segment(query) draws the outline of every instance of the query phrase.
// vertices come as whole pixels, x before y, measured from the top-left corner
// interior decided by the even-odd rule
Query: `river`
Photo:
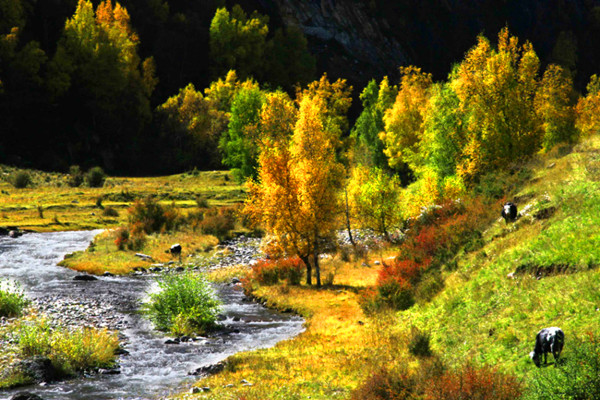
[[[72,281],[77,272],[56,266],[65,254],[84,249],[99,231],[77,231],[79,232],[31,233],[16,239],[5,237],[0,238],[0,279],[16,281],[20,283],[28,297],[52,311],[59,304],[66,309],[74,307],[89,311],[101,320],[111,321],[118,326],[125,337],[125,349],[130,353],[119,357],[120,375],[94,375],[46,385],[37,385],[22,389],[39,395],[44,399],[102,400],[113,399],[155,399],[183,389],[197,379],[187,375],[190,370],[214,364],[238,352],[273,346],[278,342],[295,336],[303,331],[303,320],[295,316],[275,312],[255,303],[247,301],[238,286],[219,285],[215,288],[223,304],[224,324],[228,326],[227,332],[191,342],[178,344],[165,344],[166,336],[157,331],[137,312],[141,299],[154,283],[154,279],[144,276],[100,277],[97,282]],[[8,399],[18,390],[0,391],[0,399]]]

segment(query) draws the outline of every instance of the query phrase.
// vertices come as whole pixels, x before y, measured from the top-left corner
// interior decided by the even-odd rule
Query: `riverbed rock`
[[[23,360],[17,364],[17,368],[26,375],[32,378],[36,382],[52,382],[61,379],[62,375],[60,371],[54,367],[50,359],[46,357],[38,356],[34,356],[34,357]]]
[[[109,271],[105,271],[103,274],[104,277],[114,277],[114,274],[110,273]]]
[[[19,392],[11,397],[10,400],[43,400],[43,398],[35,394],[28,392]]]
[[[121,373],[120,369],[119,368],[103,369],[102,368],[98,370],[98,373],[102,375],[117,375]]]
[[[17,230],[10,230],[8,234],[9,237],[13,238],[17,238],[21,236],[22,236],[22,232]]]
[[[90,275],[78,275],[73,278],[74,281],[96,281],[99,279],[94,276]]]
[[[154,261],[154,260],[151,256],[141,253],[136,253],[135,256],[145,261],[155,262]]]
[[[199,376],[205,376],[215,374],[224,370],[225,366],[225,362],[220,362],[218,363],[206,366],[200,367],[192,371],[188,372],[188,375]]]
[[[178,339],[168,339],[163,343],[166,344],[180,344],[180,340]]]

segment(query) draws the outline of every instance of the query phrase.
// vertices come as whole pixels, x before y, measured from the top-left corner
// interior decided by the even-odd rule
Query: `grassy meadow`
[[[15,188],[10,181],[16,170],[10,167],[2,166],[0,170],[0,227],[16,227],[40,232],[105,228],[110,228],[125,224],[128,218],[127,209],[137,200],[153,195],[164,205],[173,205],[184,212],[197,206],[196,198],[205,198],[210,206],[232,205],[241,202],[245,197],[245,188],[233,179],[230,173],[225,171],[192,171],[188,173],[162,177],[108,177],[102,188],[78,187],[69,187],[69,174],[48,173],[37,171],[28,171],[32,178],[32,184],[22,189]],[[110,208],[117,212],[105,212]]]

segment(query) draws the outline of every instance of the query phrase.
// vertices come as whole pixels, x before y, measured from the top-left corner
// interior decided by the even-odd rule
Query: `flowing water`
[[[112,315],[99,315],[102,320],[118,320],[121,331],[126,337],[125,348],[130,354],[119,357],[120,375],[95,375],[42,386],[34,386],[23,389],[39,395],[45,399],[151,399],[163,397],[193,382],[196,378],[188,376],[188,372],[197,368],[214,364],[237,352],[272,346],[279,341],[295,336],[303,331],[303,320],[298,317],[278,313],[246,300],[238,286],[225,285],[216,287],[217,292],[223,303],[224,324],[229,328],[226,332],[192,342],[177,344],[165,344],[166,336],[153,330],[151,325],[136,312],[141,299],[154,282],[147,277],[102,277],[93,282],[72,281],[77,272],[56,266],[65,254],[86,248],[91,240],[99,231],[84,231],[35,234],[28,234],[16,239],[5,237],[0,239],[0,279],[18,281],[29,297],[47,305],[52,310],[52,303],[66,302],[77,305],[102,304],[101,311]],[[16,391],[0,391],[0,399],[9,399]]]

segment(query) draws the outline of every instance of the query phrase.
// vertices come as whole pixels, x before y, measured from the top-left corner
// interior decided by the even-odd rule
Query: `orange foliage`
[[[425,382],[425,400],[465,400],[469,399],[488,400],[509,400],[518,399],[523,392],[522,385],[514,376],[502,374],[495,369],[488,367],[477,368],[467,363],[461,370],[448,371],[442,374],[442,376],[431,379]]]

